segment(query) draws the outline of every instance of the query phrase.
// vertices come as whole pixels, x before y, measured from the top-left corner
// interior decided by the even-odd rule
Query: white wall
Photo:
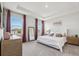
[[[27,34],[26,32],[27,36],[27,40],[28,38],[28,27],[34,27],[35,30],[35,18],[31,16],[27,15],[26,18],[26,26]],[[42,20],[38,19],[38,26],[42,24],[41,22],[40,24],[41,21]],[[41,35],[41,31],[42,27],[38,33],[38,35]]]
[[[3,4],[4,3],[0,2],[2,11],[1,14],[1,27],[3,27]]]
[[[76,13],[67,15],[60,17],[48,20],[45,21],[45,31],[48,31],[46,30],[51,29],[53,31],[67,31],[65,30],[69,29],[69,34],[72,35],[78,34],[79,36],[79,12]],[[62,24],[58,29],[58,27],[52,24],[57,21],[61,21],[62,23]]]
[[[27,14],[26,19],[26,30],[27,40],[28,38],[28,27],[34,27],[35,29],[35,18],[31,16],[28,16]]]
[[[26,21],[27,27],[35,27],[35,18],[27,15],[26,17]]]

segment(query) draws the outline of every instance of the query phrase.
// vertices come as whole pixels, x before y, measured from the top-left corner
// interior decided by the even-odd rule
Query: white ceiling
[[[11,2],[7,2],[3,3],[5,8],[7,8],[17,12],[22,13],[28,15],[29,15],[40,18],[40,19],[44,19],[44,20],[57,17],[61,16],[72,13],[77,12],[79,12],[79,3],[77,2],[13,2],[15,3]],[[49,5],[48,6],[48,8],[45,8],[45,4]]]

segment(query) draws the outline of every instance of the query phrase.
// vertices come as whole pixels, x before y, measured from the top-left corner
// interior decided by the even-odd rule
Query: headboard
[[[55,31],[51,30],[51,34],[52,33],[56,34],[57,33],[61,34],[65,36],[67,36],[67,30],[59,31]]]

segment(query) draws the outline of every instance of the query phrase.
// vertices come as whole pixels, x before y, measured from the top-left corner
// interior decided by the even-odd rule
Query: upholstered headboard
[[[63,34],[61,35],[67,36],[67,30],[59,31],[56,32],[56,31],[51,30],[51,33],[54,33],[54,35],[58,33],[59,34]]]

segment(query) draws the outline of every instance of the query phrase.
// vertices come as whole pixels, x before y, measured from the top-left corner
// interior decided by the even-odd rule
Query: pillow
[[[4,32],[4,39],[6,40],[10,39],[10,33],[8,32]]]
[[[49,34],[45,34],[43,35],[47,35]]]
[[[63,37],[63,35],[59,33],[56,33],[56,37]]]
[[[50,35],[49,33],[49,36],[53,36],[54,34],[55,33],[51,33]]]

